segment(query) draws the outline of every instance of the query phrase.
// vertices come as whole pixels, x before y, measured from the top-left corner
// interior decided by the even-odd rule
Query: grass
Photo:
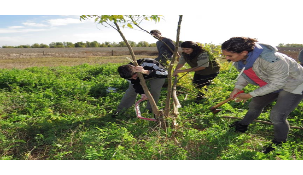
[[[261,153],[263,147],[272,140],[273,126],[260,123],[251,124],[247,133],[242,134],[233,132],[228,126],[235,120],[222,117],[227,116],[241,117],[247,112],[248,104],[230,102],[223,105],[220,113],[213,115],[208,108],[226,99],[233,88],[233,81],[238,73],[232,68],[230,72],[229,63],[223,63],[221,72],[210,86],[206,94],[208,98],[201,104],[193,103],[197,92],[192,86],[191,81],[193,74],[188,74],[178,82],[178,96],[182,106],[179,110],[180,114],[177,119],[178,127],[174,129],[170,127],[166,130],[161,129],[156,123],[137,119],[133,108],[128,109],[116,119],[111,118],[111,114],[115,109],[129,84],[117,74],[116,70],[118,66],[128,61],[123,57],[111,57],[107,59],[107,63],[117,59],[118,63],[108,63],[104,64],[91,62],[73,66],[71,62],[69,65],[33,67],[18,69],[0,69],[0,159],[7,160],[302,160],[302,152],[303,144],[302,140],[303,130],[291,129],[288,142],[268,155]],[[303,104],[301,103],[289,116],[290,125],[302,126],[302,117]],[[163,108],[167,91],[164,87],[159,103],[159,107]],[[268,121],[268,110],[264,110],[259,119]],[[143,117],[151,117],[144,109],[144,102],[141,107]],[[107,87],[115,87],[117,92],[107,92]],[[253,90],[254,86],[248,86],[245,91]],[[61,59],[55,59],[58,64]],[[167,123],[173,122],[169,118]],[[79,59],[73,59],[75,63]]]

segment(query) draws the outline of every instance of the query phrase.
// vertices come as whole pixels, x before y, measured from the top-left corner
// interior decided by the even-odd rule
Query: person
[[[245,115],[242,120],[234,122],[231,126],[235,131],[242,132],[246,132],[249,124],[251,124],[261,113],[265,106],[275,101],[277,102],[273,107],[270,113],[270,119],[274,128],[274,137],[271,143],[263,151],[263,153],[268,153],[274,150],[274,145],[281,145],[286,142],[290,126],[287,120],[287,116],[295,109],[303,98],[302,92],[303,90],[303,67],[293,59],[284,54],[277,52],[278,51],[276,47],[270,45],[258,43],[256,39],[245,37],[233,37],[221,44],[221,49],[227,60],[235,62],[235,66],[240,73],[234,88],[230,95],[232,97],[250,83],[258,86],[259,87],[250,92],[241,93],[234,98],[236,102],[244,101],[251,99],[248,111]]]
[[[173,53],[174,49],[175,51],[175,46],[172,40],[168,38],[162,36],[160,31],[158,30],[152,30],[151,29],[150,34],[155,38],[159,40],[156,42],[156,44],[158,52],[158,57],[154,59],[156,60],[166,67],[168,66],[167,61],[172,59]]]
[[[303,49],[302,49],[299,54],[298,57],[298,59],[301,65],[303,66]]]
[[[200,91],[200,89],[204,87],[204,90],[208,91],[207,90],[206,86],[210,85],[212,81],[219,73],[220,66],[219,65],[215,60],[210,61],[210,59],[208,53],[200,46],[196,43],[192,41],[186,41],[181,43],[181,45],[182,53],[178,63],[174,71],[173,76],[177,76],[180,73],[191,72],[195,72],[194,74],[193,83],[195,87],[199,89],[199,93],[198,94],[196,98],[195,102],[198,103],[204,98],[205,98],[204,93]],[[185,63],[189,64],[191,68],[181,70],[181,69],[185,64]]]
[[[129,81],[129,86],[116,110],[112,115],[113,118],[117,117],[122,111],[127,109],[131,107],[135,102],[138,93],[140,94],[142,99],[146,100],[147,98],[141,85],[137,72],[141,72],[145,80],[150,83],[150,92],[153,97],[155,102],[157,103],[160,97],[161,89],[167,77],[168,73],[166,69],[157,61],[151,58],[144,58],[142,59],[138,59],[137,62],[139,66],[135,66],[131,63],[124,65],[118,67],[118,71],[121,77]],[[147,101],[147,109],[152,112],[151,104]]]

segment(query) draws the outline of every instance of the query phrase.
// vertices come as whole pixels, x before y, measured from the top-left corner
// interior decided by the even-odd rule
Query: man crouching
[[[113,118],[117,117],[121,111],[130,108],[135,102],[137,94],[140,94],[142,99],[146,100],[147,98],[142,87],[140,83],[140,79],[138,77],[137,72],[141,72],[146,82],[149,82],[150,88],[150,92],[153,97],[156,105],[160,97],[162,87],[165,82],[165,78],[167,78],[168,73],[166,69],[157,61],[151,58],[145,58],[137,60],[139,66],[135,66],[131,63],[118,67],[118,71],[121,77],[125,79],[129,82],[129,86],[116,110],[112,115]],[[152,109],[149,102],[147,102],[147,108],[151,113]]]

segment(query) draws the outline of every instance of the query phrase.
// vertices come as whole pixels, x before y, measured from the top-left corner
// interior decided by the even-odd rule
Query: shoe
[[[247,131],[248,129],[248,125],[243,125],[239,122],[241,121],[237,121],[233,123],[229,126],[236,129],[234,130],[237,132],[242,132],[243,133]]]
[[[113,113],[112,113],[111,117],[113,118],[117,118],[117,116],[121,113],[117,111]]]
[[[281,146],[283,142],[284,143],[287,141],[284,142],[280,141],[282,142],[275,141],[277,140],[272,140],[272,142],[269,146],[265,147],[265,148],[262,152],[265,154],[271,153],[270,152],[275,150],[275,148],[273,147],[277,146]]]

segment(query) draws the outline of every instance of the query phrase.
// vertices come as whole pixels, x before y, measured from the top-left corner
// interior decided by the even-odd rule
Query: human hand
[[[231,92],[230,97],[231,98],[235,98],[235,95],[239,93],[241,91],[243,90],[241,90],[236,88]]]
[[[134,72],[141,72],[143,74],[149,74],[149,71],[144,69],[142,66],[135,66],[134,68]]]
[[[236,101],[237,103],[243,101],[243,103],[244,103],[253,96],[249,95],[251,94],[245,93],[241,93],[237,95],[236,95],[235,99],[235,103]]]

